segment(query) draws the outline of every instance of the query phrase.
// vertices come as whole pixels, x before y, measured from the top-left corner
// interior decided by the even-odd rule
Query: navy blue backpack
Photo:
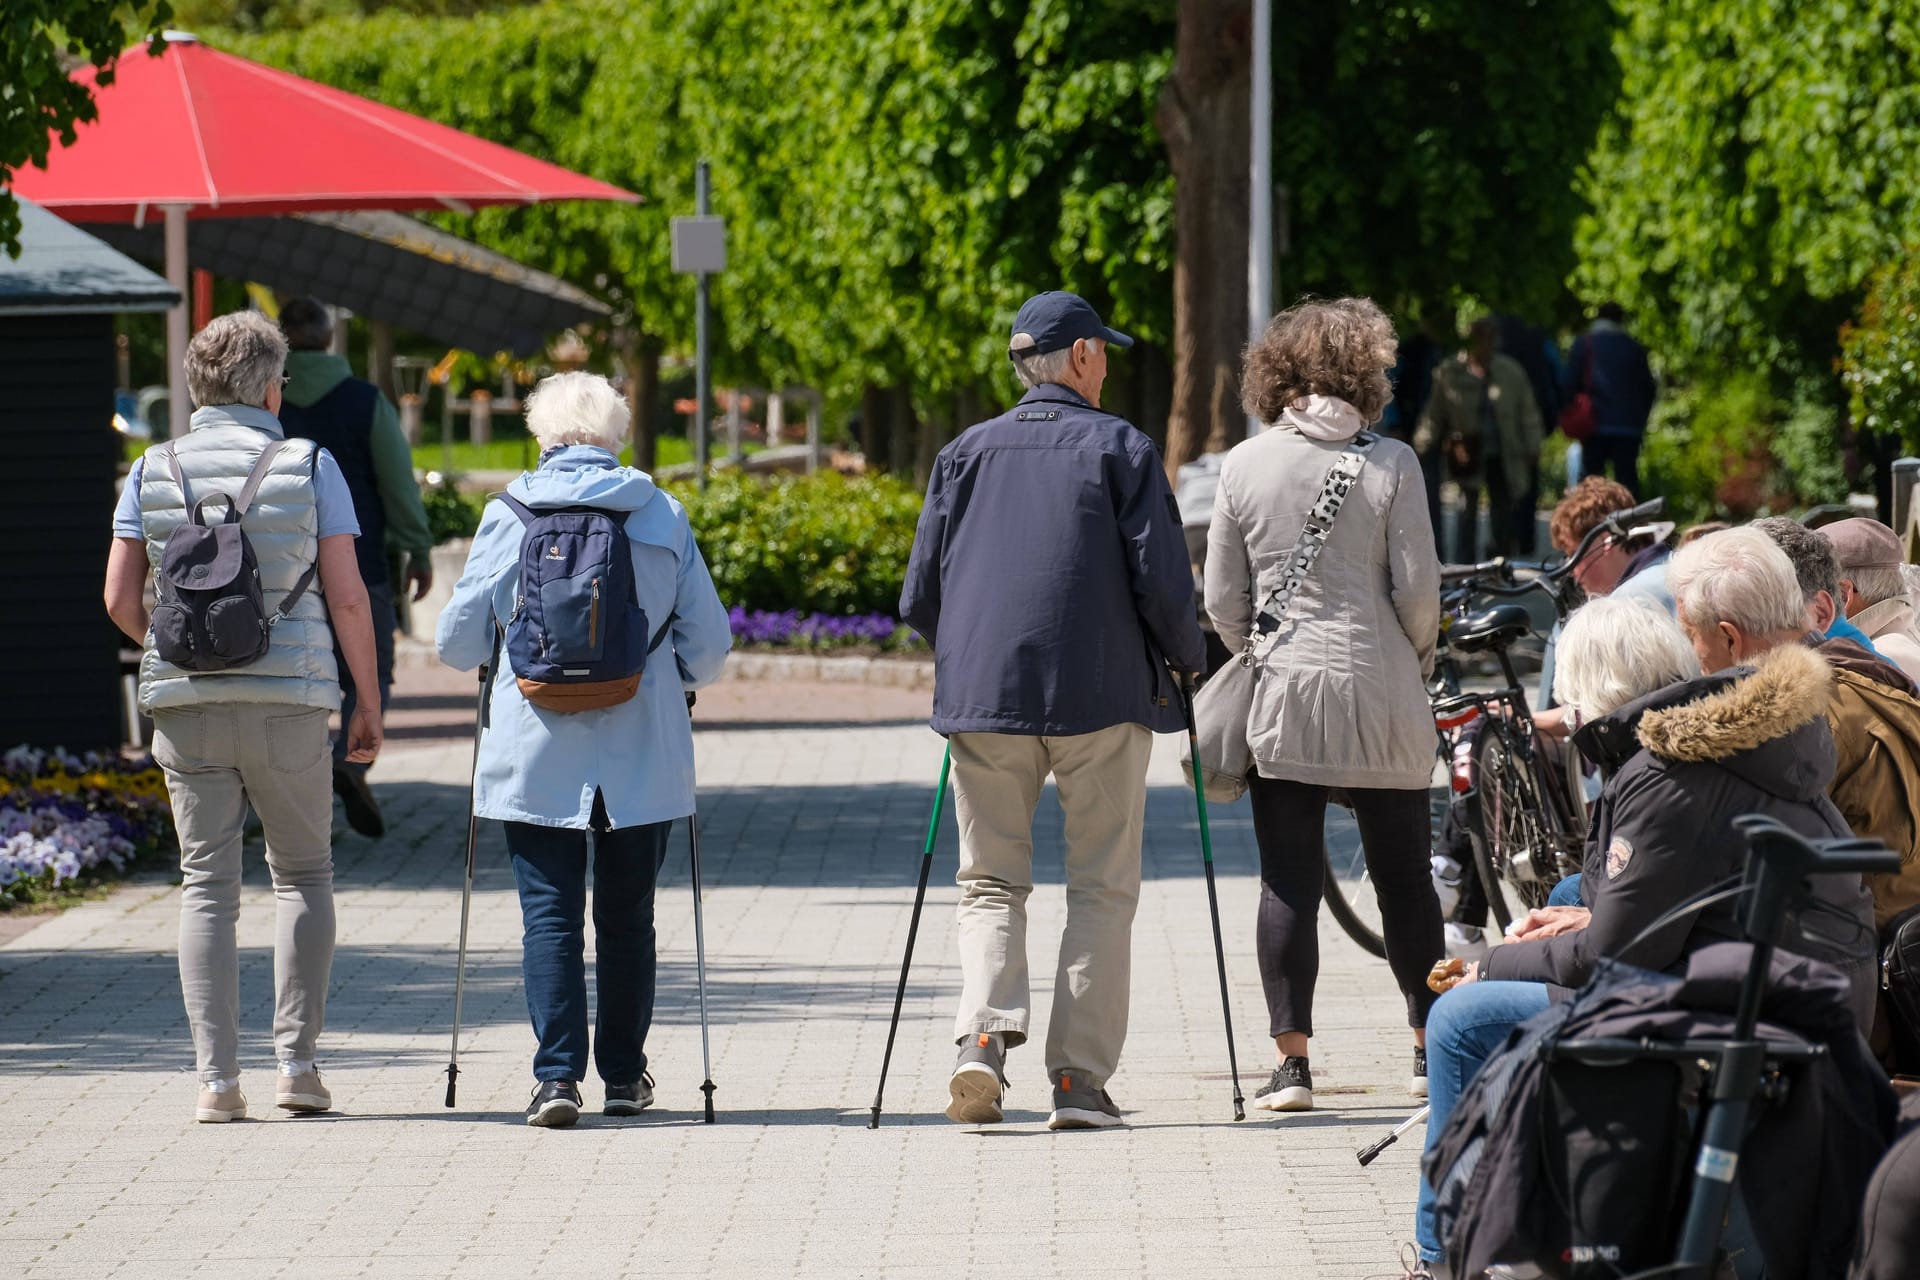
[[[601,709],[624,703],[636,695],[648,656],[664,639],[673,618],[649,641],[649,621],[639,604],[625,522],[630,513],[583,506],[535,509],[504,493],[501,499],[525,526],[516,599],[506,626],[505,647],[520,690],[532,706],[563,713]]]

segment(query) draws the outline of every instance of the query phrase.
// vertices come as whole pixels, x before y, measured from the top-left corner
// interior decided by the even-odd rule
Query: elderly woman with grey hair
[[[154,755],[165,774],[180,846],[182,876],[179,969],[201,1085],[194,1116],[200,1123],[222,1123],[248,1115],[239,1080],[239,958],[236,940],[245,814],[251,805],[265,832],[265,856],[274,887],[276,1107],[296,1113],[329,1111],[333,1102],[315,1063],[336,943],[331,854],[331,764],[327,749],[329,715],[341,705],[335,645],[357,681],[375,679],[375,647],[367,593],[356,562],[357,519],[348,487],[332,455],[308,441],[288,441],[279,420],[287,343],[273,323],[255,312],[220,315],[196,336],[186,352],[185,373],[196,407],[187,436],[156,445],[132,467],[115,513],[105,586],[106,610],[123,632],[143,648],[138,699],[154,721]],[[166,569],[199,538],[210,531],[190,526],[237,521],[256,558],[259,601],[271,625],[232,598],[198,609],[201,592],[176,590]],[[382,741],[378,701],[361,703],[344,726],[349,761],[371,762]],[[266,649],[244,659],[232,642],[264,637]],[[220,566],[201,561],[187,571],[194,582]],[[150,613],[143,588],[153,572],[158,596]]]
[[[654,1101],[645,1048],[655,996],[654,895],[672,821],[694,812],[694,761],[687,693],[717,678],[732,640],[728,621],[681,505],[646,474],[617,461],[630,423],[626,400],[602,376],[567,372],[541,381],[527,400],[526,424],[542,449],[537,469],[514,480],[485,510],[467,562],[437,629],[438,653],[451,666],[469,670],[491,660],[491,719],[477,747],[473,813],[503,822],[523,916],[523,972],[528,1008],[538,1042],[526,1123],[541,1127],[569,1127],[579,1118],[589,1059],[588,1004],[583,941],[591,861],[597,997],[592,1057],[605,1088],[604,1115],[635,1115]],[[521,571],[527,519],[549,509],[590,509],[614,517],[624,531],[637,604],[653,645],[631,697],[586,709],[558,711],[500,657],[498,634],[527,605]],[[608,599],[606,617],[630,602]],[[610,620],[601,642],[612,646]],[[602,604],[595,579],[595,617]]]
[[[1581,884],[1585,905],[1537,908],[1435,1005],[1429,1024],[1431,1080],[1428,1144],[1431,1149],[1468,1083],[1514,1025],[1545,1009],[1555,990],[1584,986],[1603,957],[1674,972],[1700,947],[1741,938],[1733,901],[1720,902],[1653,927],[1669,912],[1741,872],[1746,848],[1731,824],[1742,814],[1764,814],[1811,838],[1846,836],[1847,826],[1826,796],[1837,758],[1825,717],[1833,677],[1819,655],[1799,645],[1784,645],[1743,666],[1704,676],[1686,632],[1656,604],[1632,599],[1600,598],[1575,613],[1562,632],[1556,688],[1575,712],[1574,743],[1607,777],[1589,827]],[[1817,877],[1816,892],[1845,919],[1808,918],[1792,934],[1792,949],[1841,966],[1855,982],[1855,1014],[1865,1029],[1872,1013],[1871,928],[1860,907],[1859,877]],[[1423,1259],[1440,1258],[1431,1189],[1421,1182],[1416,1238]]]
[[[1278,1065],[1253,1105],[1277,1112],[1313,1107],[1308,1055],[1318,960],[1316,919],[1323,893],[1325,812],[1333,788],[1343,789],[1352,804],[1381,908],[1387,956],[1414,1031],[1413,1093],[1426,1092],[1422,1026],[1433,998],[1424,978],[1443,950],[1441,913],[1429,876],[1429,785],[1435,753],[1435,728],[1424,683],[1434,664],[1439,622],[1439,570],[1419,462],[1407,444],[1365,432],[1391,398],[1387,372],[1397,353],[1388,316],[1366,298],[1303,302],[1276,317],[1247,352],[1242,403],[1267,429],[1231,450],[1222,467],[1209,536],[1204,595],[1206,608],[1224,645],[1260,667],[1248,730],[1254,769],[1249,780],[1262,883],[1255,940]],[[1282,582],[1298,580],[1282,619],[1261,621]],[[1323,517],[1335,493],[1343,495],[1330,527]],[[1304,574],[1295,571],[1310,544],[1316,552]]]

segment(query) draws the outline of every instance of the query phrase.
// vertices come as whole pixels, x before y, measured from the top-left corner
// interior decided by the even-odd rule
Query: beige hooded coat
[[[1433,668],[1439,623],[1439,569],[1420,466],[1408,445],[1383,437],[1374,445],[1316,564],[1294,599],[1277,641],[1259,672],[1249,725],[1249,745],[1260,776],[1343,788],[1423,789],[1430,784],[1437,738],[1424,681]],[[1236,654],[1245,649],[1256,605],[1273,589],[1345,440],[1312,440],[1293,427],[1280,424],[1233,448],[1223,464],[1209,535],[1204,587],[1205,607],[1223,643]]]

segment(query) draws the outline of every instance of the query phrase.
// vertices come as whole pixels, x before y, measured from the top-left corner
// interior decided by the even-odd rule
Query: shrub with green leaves
[[[715,477],[704,494],[687,485],[675,486],[674,493],[686,506],[696,536],[724,603],[748,610],[816,612],[841,616],[896,612],[922,501],[920,492],[908,482],[881,474],[852,478],[825,471],[810,477],[784,477],[768,480],[737,474]]]
[[[421,494],[431,534],[435,545],[462,538],[470,538],[477,531],[485,504],[484,497],[462,492],[451,477],[438,482],[422,485]]]
[[[1794,401],[1775,396],[1764,373],[1740,371],[1719,379],[1701,381],[1671,390],[1658,404],[1640,459],[1651,492],[1667,496],[1671,518],[1686,523],[1712,519],[1741,520],[1844,499],[1848,492],[1837,411],[1809,396]]]

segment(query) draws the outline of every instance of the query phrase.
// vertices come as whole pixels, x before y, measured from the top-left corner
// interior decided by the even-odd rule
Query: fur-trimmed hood
[[[1713,763],[1727,769],[1753,785],[1782,798],[1805,801],[1823,795],[1832,781],[1836,757],[1825,717],[1832,694],[1833,676],[1829,665],[1817,652],[1789,643],[1767,653],[1754,664],[1673,685],[1633,702],[1582,730],[1581,748],[1605,767],[1616,768],[1643,749],[1672,764]]]

